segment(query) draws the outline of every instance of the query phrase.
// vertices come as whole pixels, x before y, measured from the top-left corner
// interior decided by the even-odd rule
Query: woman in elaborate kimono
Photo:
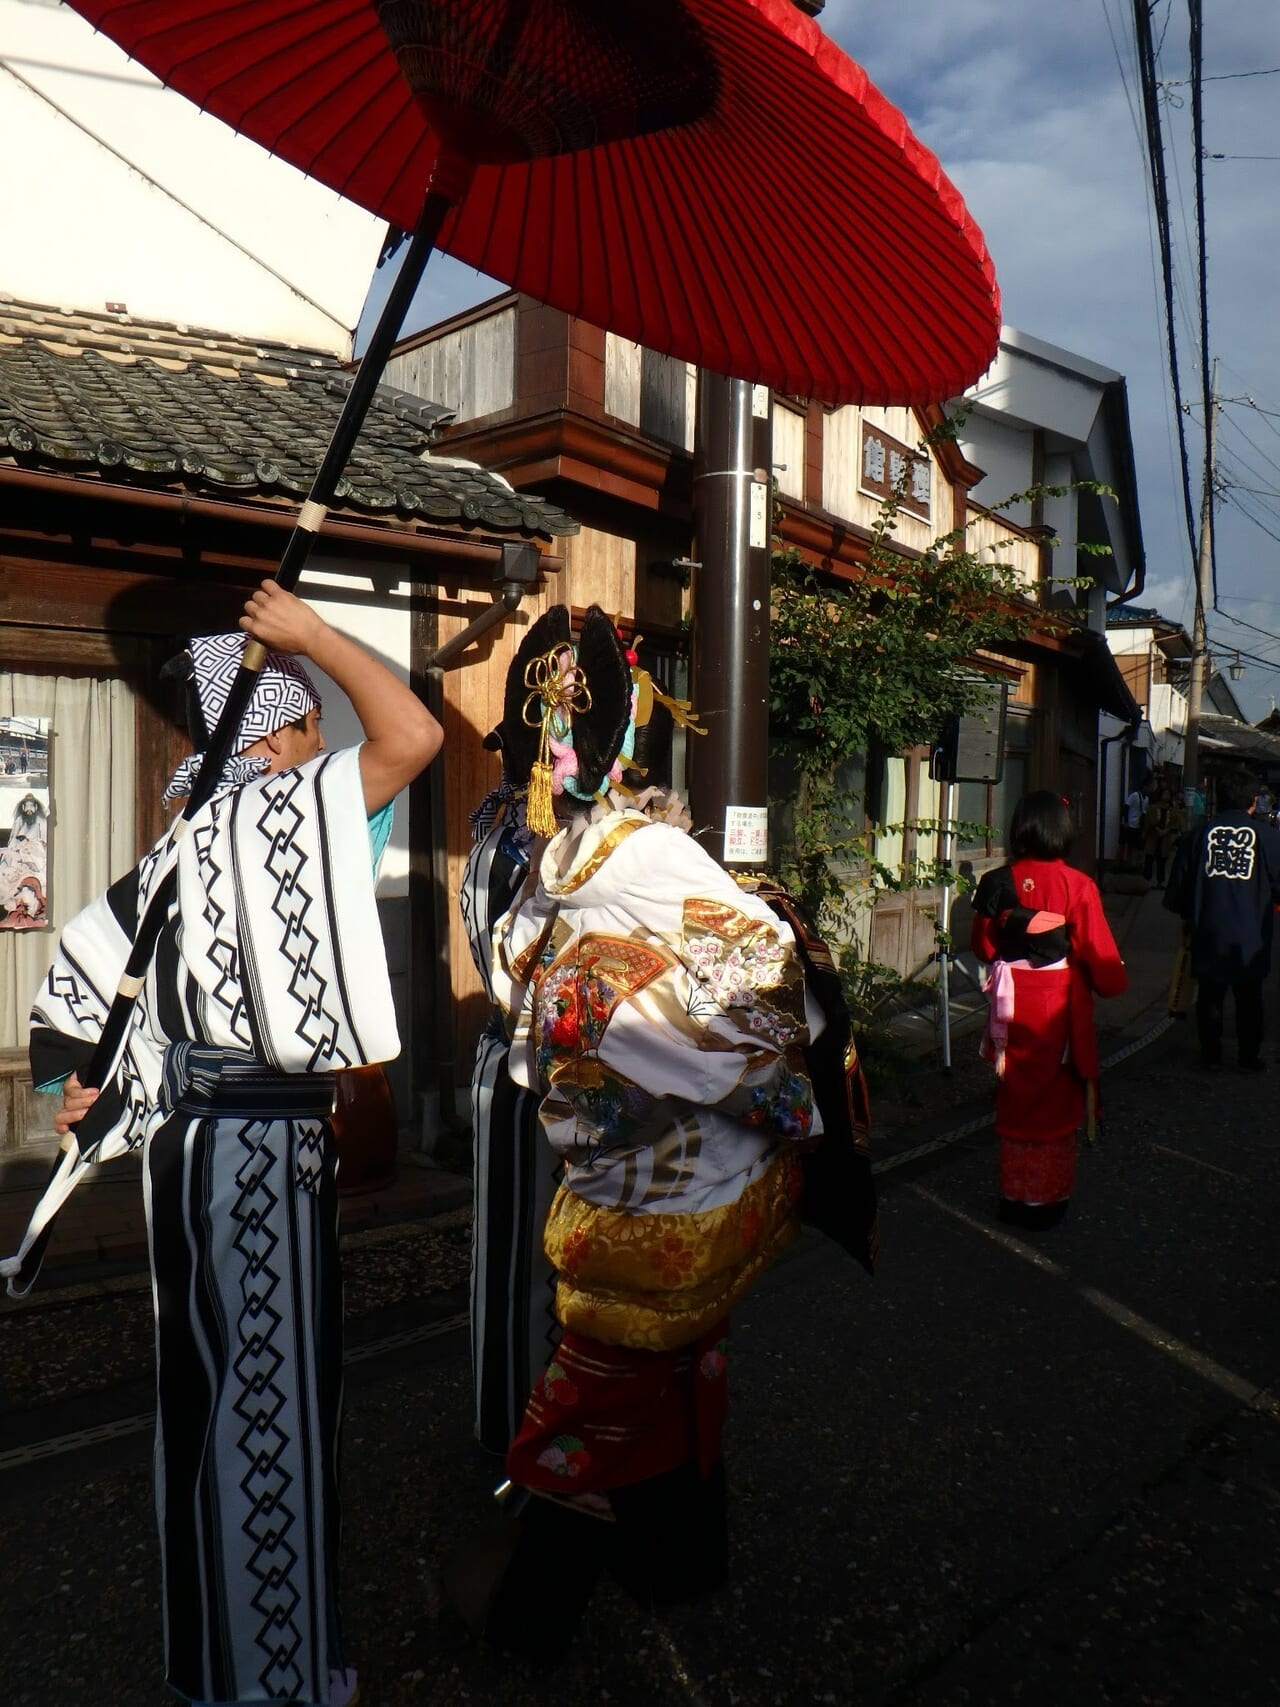
[[[1115,996],[1127,989],[1127,977],[1093,880],[1065,863],[1073,832],[1069,808],[1059,795],[1043,790],[1026,795],[1015,808],[1009,832],[1011,863],[984,874],[975,893],[971,948],[989,967],[986,985],[990,1007],[982,1051],[997,1069],[996,1128],[998,1138],[1001,1218],[1031,1226],[1051,1226],[1065,1215],[1074,1186],[1078,1129],[1096,1117],[1099,1068],[1093,1009],[1094,996]]]
[[[681,827],[626,804],[620,788],[649,684],[637,685],[614,626],[593,606],[573,647],[566,610],[556,606],[529,631],[511,668],[502,733],[505,769],[513,788],[526,791],[529,829],[549,838],[520,898],[497,926],[492,987],[511,1037],[510,1078],[540,1101],[541,1128],[564,1169],[543,1236],[555,1272],[559,1345],[535,1386],[506,1462],[526,1518],[513,1565],[492,1598],[460,1592],[462,1608],[495,1639],[549,1656],[563,1648],[603,1564],[644,1602],[681,1598],[721,1581],[728,1562],[720,1436],[725,1416],[729,1310],[797,1233],[802,1151],[823,1132],[802,1052],[825,1022],[808,989],[792,929],[760,896],[741,887]]]
[[[337,1450],[343,1377],[334,1154],[328,1140],[335,1070],[393,1058],[399,1047],[374,895],[373,866],[389,831],[389,803],[438,750],[440,726],[392,674],[291,595],[269,582],[249,600],[240,627],[279,653],[304,653],[348,694],[367,738],[358,749],[324,753],[317,690],[292,656],[269,656],[212,799],[63,929],[57,956],[32,1013],[31,1060],[38,1088],[65,1087],[55,1129],[68,1136],[63,1161],[16,1257],[2,1265],[14,1292],[31,1285],[55,1211],[89,1165],[141,1147],[156,1321],[157,1373],[156,1497],[161,1540],[167,1681],[187,1701],[347,1707],[357,1690],[344,1655],[337,1600]],[[146,903],[176,863],[178,884],[120,1056],[99,1092],[81,1089],[75,1072],[90,1060]],[[198,637],[190,648],[196,745],[217,720],[244,648],[245,634]],[[182,765],[165,797],[189,794],[200,756]]]

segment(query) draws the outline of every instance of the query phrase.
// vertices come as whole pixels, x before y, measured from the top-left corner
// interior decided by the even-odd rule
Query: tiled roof
[[[100,474],[122,483],[185,489],[244,498],[305,498],[352,378],[332,355],[174,325],[18,303],[0,295],[0,462]],[[502,478],[462,459],[428,454],[452,412],[386,386],[380,387],[337,491],[334,508],[502,532],[566,535],[579,527],[563,510],[538,496],[517,492]]]
[[[1135,606],[1127,604],[1107,612],[1107,628],[1130,626],[1178,627],[1154,608]]]
[[[1201,711],[1199,733],[1208,746],[1227,749],[1246,760],[1280,765],[1280,738],[1268,731],[1256,728],[1220,713]]]

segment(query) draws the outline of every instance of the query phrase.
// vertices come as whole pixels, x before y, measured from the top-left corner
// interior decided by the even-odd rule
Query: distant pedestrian
[[[1093,995],[1115,996],[1127,989],[1127,976],[1093,880],[1065,863],[1073,832],[1069,809],[1057,793],[1039,791],[1026,795],[1015,808],[1009,832],[1010,864],[986,873],[977,888],[971,947],[989,967],[987,989],[991,1006],[983,1053],[997,1069],[996,1129],[1000,1142],[1001,1218],[1035,1226],[1053,1225],[1066,1211],[1074,1185],[1078,1131],[1097,1102],[1098,1059],[1093,1017]]]
[[[1167,862],[1177,837],[1173,827],[1173,806],[1171,790],[1162,785],[1148,803],[1143,825],[1143,877],[1148,882],[1155,880],[1163,889],[1167,876]]]
[[[1135,859],[1142,845],[1144,822],[1151,786],[1149,782],[1142,782],[1131,790],[1124,800],[1121,821],[1121,862],[1127,865],[1131,858]]]
[[[1188,812],[1179,791],[1171,789],[1167,820],[1165,842],[1166,859],[1173,855],[1179,843],[1188,831],[1190,823]]]
[[[1252,777],[1227,775],[1218,784],[1219,811],[1200,830],[1185,838],[1177,850],[1164,903],[1185,920],[1189,935],[1192,973],[1197,982],[1196,1013],[1202,1065],[1211,1070],[1221,1067],[1225,1003],[1228,989],[1234,996],[1238,1067],[1252,1073],[1263,1069],[1261,1053],[1264,1031],[1263,987],[1270,968],[1275,906],[1280,903],[1280,830],[1253,812],[1258,790]]]

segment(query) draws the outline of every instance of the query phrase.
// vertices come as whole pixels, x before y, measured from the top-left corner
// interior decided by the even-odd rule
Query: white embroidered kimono
[[[825,1023],[808,992],[790,928],[758,898],[744,890],[685,832],[626,809],[591,824],[574,844],[564,831],[547,846],[538,875],[495,937],[494,988],[512,1031],[511,1078],[542,1094],[541,1119],[550,1145],[564,1158],[567,1174],[548,1221],[546,1248],[560,1275],[556,1306],[561,1323],[607,1341],[652,1350],[690,1342],[734,1301],[794,1232],[799,1179],[794,1146],[823,1130],[799,1050]]]
[[[58,1080],[90,1056],[147,900],[177,860],[177,891],[115,1072],[84,1123],[94,1161],[146,1145],[145,1190],[157,1325],[158,1396],[156,1490],[163,1555],[167,1680],[189,1700],[328,1703],[331,1673],[344,1667],[335,1580],[338,1533],[337,1439],[341,1407],[341,1311],[334,1162],[327,1134],[335,1069],[393,1058],[399,1047],[375,901],[358,749],[322,754],[300,767],[223,790],[195,815],[175,845],[170,837],[65,928],[56,959],[32,1012],[32,1061],[38,1084]],[[35,1237],[88,1164],[65,1160],[20,1252],[31,1259]]]

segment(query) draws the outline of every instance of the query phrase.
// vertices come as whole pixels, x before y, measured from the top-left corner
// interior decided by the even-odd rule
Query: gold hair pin
[[[525,820],[534,833],[548,838],[556,833],[552,786],[553,770],[550,748],[551,738],[562,739],[570,732],[572,716],[591,709],[591,693],[580,668],[572,659],[572,648],[562,643],[529,662],[524,673],[524,685],[530,690],[522,709],[522,720],[528,727],[540,729],[538,754],[530,773]],[[562,673],[559,660],[567,654],[571,661]]]

